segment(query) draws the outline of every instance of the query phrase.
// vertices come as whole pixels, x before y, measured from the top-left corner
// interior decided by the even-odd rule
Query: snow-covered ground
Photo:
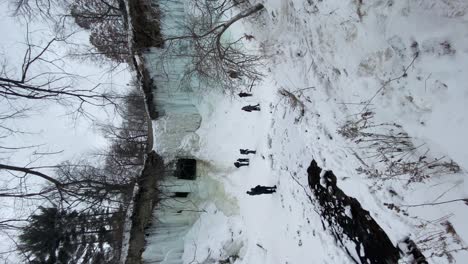
[[[236,254],[239,258],[233,263],[353,263],[344,250],[323,227],[315,204],[308,200],[307,167],[314,158],[323,169],[333,170],[338,179],[338,186],[349,196],[356,198],[386,232],[395,245],[406,236],[411,236],[430,263],[465,263],[468,254],[465,241],[468,237],[468,211],[464,201],[412,207],[423,203],[436,203],[467,197],[466,169],[468,165],[468,141],[464,138],[468,131],[467,107],[468,97],[468,4],[465,0],[354,1],[332,0],[262,0],[266,10],[261,16],[233,25],[232,34],[250,34],[256,37],[245,45],[266,55],[264,72],[266,77],[252,88],[253,96],[246,99],[227,96],[216,90],[204,92],[197,105],[203,120],[199,129],[200,147],[194,155],[210,167],[205,175],[221,183],[228,196],[237,203],[238,210],[224,210],[233,206],[223,206],[224,196],[206,197],[206,202],[200,204],[205,210],[185,238],[184,263],[203,263],[208,260],[221,260]],[[460,166],[459,173],[439,172],[432,167],[422,171],[426,173],[413,182],[407,174],[385,179],[358,173],[357,168],[384,170],[388,164],[378,159],[382,156],[368,157],[376,151],[371,145],[346,138],[338,132],[346,122],[365,117],[367,112],[372,112],[372,123],[397,123],[376,132],[408,133],[414,146],[421,146],[404,157],[403,161],[421,161],[440,159],[447,164],[452,160]],[[271,195],[249,196],[244,192],[257,185],[278,185],[278,192]],[[258,154],[249,156],[250,166],[237,169],[232,165],[236,158],[246,158],[238,153],[240,148],[256,149]],[[261,111],[248,113],[240,110],[243,105],[260,103]],[[280,94],[281,89],[289,91],[296,99]]]

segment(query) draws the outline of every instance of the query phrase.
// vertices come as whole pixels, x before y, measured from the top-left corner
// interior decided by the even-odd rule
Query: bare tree
[[[98,56],[102,55],[118,63],[123,63],[127,61],[130,55],[128,44],[128,36],[126,26],[126,14],[125,3],[121,0],[74,0],[69,7],[70,13],[76,24],[85,29],[90,31],[90,42],[98,52],[86,52],[84,56]]]
[[[64,207],[73,208],[77,206],[83,209],[94,208],[117,207],[120,202],[123,195],[128,195],[133,188],[134,178],[129,178],[123,179],[114,175],[107,173],[108,171],[95,166],[86,161],[82,161],[77,164],[66,162],[54,167],[56,172],[50,175],[41,171],[41,168],[16,166],[3,164],[0,164],[0,172],[7,172],[20,182],[32,181],[32,177],[38,179],[43,183],[36,186],[18,186],[14,188],[0,190],[0,198],[10,198],[47,200]]]
[[[74,164],[66,162],[57,167],[57,177],[62,183],[61,188],[63,189],[54,192],[54,198],[68,207],[80,206],[82,208],[102,208],[107,206],[116,207],[124,200],[122,196],[130,193],[133,187],[135,176],[126,178],[113,174],[109,170],[95,166],[86,161],[81,161]]]
[[[2,201],[14,201],[15,210],[20,205],[35,205],[50,202],[61,208],[78,208],[85,211],[108,208],[114,213],[126,208],[120,204],[132,194],[134,179],[123,175],[124,169],[120,168],[121,175],[114,174],[118,169],[111,171],[102,157],[100,165],[83,159],[75,163],[69,162],[48,166],[39,165],[38,159],[56,152],[40,151],[41,144],[33,145],[21,145],[21,140],[13,140],[33,132],[19,129],[12,121],[28,117],[32,114],[37,114],[35,106],[54,105],[62,105],[75,116],[80,115],[92,118],[92,114],[87,111],[91,108],[112,106],[118,109],[118,99],[123,98],[114,91],[108,91],[104,85],[98,84],[92,87],[80,86],[86,78],[70,72],[64,46],[72,44],[73,34],[66,34],[64,29],[48,39],[32,36],[38,32],[27,28],[24,43],[24,52],[18,64],[14,64],[5,58],[0,58],[0,101],[3,106],[0,110],[0,175],[1,179],[0,194]],[[61,13],[73,3],[79,1],[57,0],[12,1],[16,6],[16,14],[41,17],[56,22],[55,14]],[[0,231],[3,233],[25,225],[23,218],[13,216],[6,218],[0,218]],[[25,152],[26,159],[20,160],[10,157],[19,152]],[[108,13],[104,28],[111,24]],[[115,164],[124,164],[120,157]],[[108,6],[108,11],[120,7]],[[115,1],[102,0],[101,3],[110,3]],[[11,240],[16,243],[14,235]],[[38,42],[32,39],[43,39]],[[0,252],[1,257],[5,256]]]
[[[122,118],[121,124],[117,125],[112,123],[98,124],[105,138],[110,142],[110,146],[106,149],[99,152],[96,155],[104,159],[103,165],[107,173],[123,179],[135,178],[139,174],[144,162],[144,155],[148,150],[148,121],[146,116],[144,104],[145,104],[144,98],[138,88],[134,87],[126,97],[122,101],[122,106],[119,113]]]
[[[72,47],[71,56],[80,59],[100,63],[107,62],[106,58],[119,63],[124,63],[130,55],[128,44],[128,39],[126,25],[127,14],[124,0],[21,0],[10,0],[14,8],[14,15],[27,21],[38,20],[48,23],[58,35],[67,35],[70,30],[74,28],[70,23],[71,22],[90,32],[90,41],[92,48],[85,45],[75,45]]]
[[[0,162],[0,175],[10,178],[10,184],[4,188],[0,188],[0,198],[4,197],[31,200],[45,199],[72,208],[79,206],[83,208],[101,208],[105,206],[117,206],[120,202],[128,201],[128,197],[133,189],[133,184],[143,165],[144,154],[147,150],[147,122],[144,110],[144,99],[135,89],[123,100],[122,115],[123,121],[121,126],[105,126],[106,135],[110,141],[110,146],[101,152],[86,159],[82,159],[74,162],[65,162],[58,165],[36,167],[29,165],[16,165]],[[40,183],[31,187],[30,182]]]
[[[232,91],[236,89],[240,81],[250,84],[261,77],[261,73],[256,69],[261,63],[262,57],[254,53],[247,51],[242,42],[245,39],[251,39],[251,36],[246,34],[238,38],[233,38],[226,36],[226,32],[232,25],[240,20],[253,15],[260,11],[264,8],[262,4],[257,4],[253,6],[247,6],[248,1],[232,1],[224,0],[220,1],[200,0],[193,0],[193,9],[190,13],[189,18],[180,26],[184,28],[185,34],[164,37],[166,53],[161,56],[164,61],[165,57],[187,57],[191,60],[187,67],[184,78],[185,82],[189,83],[194,79],[210,84],[222,84],[227,90]],[[237,14],[232,16],[230,13],[239,9],[243,10]]]
[[[20,137],[31,132],[17,129],[12,120],[28,117],[34,110],[30,101],[39,102],[49,102],[67,106],[73,114],[89,116],[86,107],[88,105],[103,107],[110,105],[115,106],[115,101],[119,96],[106,92],[99,84],[90,88],[81,88],[76,85],[83,77],[68,72],[63,68],[65,63],[62,56],[56,50],[58,43],[65,43],[68,39],[53,38],[43,43],[36,44],[32,43],[30,31],[27,30],[25,45],[26,46],[20,67],[14,67],[5,59],[0,72],[0,100],[4,106],[0,111],[0,151],[4,154],[0,157],[2,180],[7,181],[12,178],[18,180],[18,185],[12,187],[11,181],[5,191],[0,193],[4,197],[19,197],[25,195],[29,197],[41,196],[50,191],[49,189],[44,189],[36,193],[23,193],[27,180],[26,175],[33,175],[48,181],[58,187],[59,183],[29,167],[10,164],[7,157],[18,151],[31,151],[31,156],[39,157],[50,153],[37,151],[40,145],[26,146],[12,144],[9,139]]]
[[[72,105],[76,103],[77,111],[84,111],[83,105],[88,104],[96,106],[105,106],[114,103],[115,96],[102,90],[99,84],[90,89],[76,87],[76,83],[81,77],[75,74],[67,72],[63,69],[64,65],[64,58],[57,54],[54,49],[56,44],[60,42],[66,43],[67,38],[61,38],[55,37],[42,44],[35,44],[31,42],[31,35],[28,29],[26,36],[26,46],[19,72],[13,72],[8,68],[12,67],[5,60],[0,72],[0,97],[10,102],[20,99],[33,100],[48,100],[67,105]]]
[[[1,179],[0,198],[4,201],[15,200],[15,206],[29,205],[55,199],[60,199],[71,204],[85,195],[85,191],[78,188],[84,185],[87,179],[71,179],[61,178],[55,173],[50,173],[60,166],[33,166],[43,157],[61,152],[47,151],[43,144],[27,145],[22,145],[23,136],[31,135],[33,131],[20,129],[19,126],[28,127],[28,125],[15,124],[19,119],[27,118],[32,114],[37,114],[36,106],[58,104],[66,107],[73,115],[91,117],[88,106],[98,107],[117,106],[115,102],[120,96],[113,92],[107,92],[101,84],[89,88],[78,86],[85,78],[67,71],[67,62],[61,53],[62,49],[60,45],[68,43],[68,36],[62,37],[53,37],[45,41],[35,43],[31,32],[27,27],[24,52],[18,65],[11,64],[6,58],[2,58],[2,64],[0,70],[0,101],[2,105],[0,112],[0,175]],[[116,191],[110,189],[107,183],[87,182],[93,186],[95,193],[101,190],[105,190],[104,199],[113,200],[112,196]],[[1,219],[0,227],[3,231],[21,226],[22,222],[16,221],[12,215],[11,219]],[[26,160],[20,160],[13,158],[16,154],[26,156]],[[125,188],[119,185],[120,190]],[[113,186],[115,190],[118,186]]]
[[[98,23],[105,21],[122,20],[122,16],[124,11],[124,7],[122,1],[112,0],[97,0],[93,1],[89,0],[74,0],[69,7],[71,15],[79,26],[86,29],[91,29],[92,25]]]
[[[49,19],[53,18],[55,9],[56,8],[67,4],[68,0],[10,0],[10,2],[14,8],[14,14],[25,17],[25,18],[30,19],[36,16]]]

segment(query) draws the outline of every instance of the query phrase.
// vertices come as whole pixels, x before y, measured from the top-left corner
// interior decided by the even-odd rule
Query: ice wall
[[[190,82],[183,77],[189,59],[179,54],[190,54],[190,44],[187,40],[167,42],[163,49],[156,48],[152,49],[144,55],[145,65],[154,84],[153,93],[154,103],[158,118],[153,121],[154,150],[165,158],[166,165],[180,158],[192,157],[193,152],[198,148],[198,137],[195,132],[200,127],[201,117],[193,102],[194,95]],[[160,200],[153,212],[152,226],[146,230],[146,247],[142,257],[144,263],[151,263],[170,264],[183,263],[184,245],[184,237],[199,217],[198,205],[195,201],[199,200],[199,181],[174,178],[174,171],[167,165],[166,173],[160,184],[158,196]],[[161,11],[161,26],[164,36],[184,35],[180,22],[185,19],[185,1],[171,0],[153,0]]]
[[[193,134],[200,126],[201,118],[194,104],[194,95],[191,85],[191,81],[184,78],[187,63],[191,60],[186,56],[181,56],[181,54],[190,54],[191,48],[189,40],[178,40],[171,42],[167,41],[164,48],[154,48],[145,54],[145,63],[155,86],[153,91],[155,108],[159,118],[153,122],[154,138],[154,150],[167,159],[173,159],[178,156],[191,156],[193,149],[197,148],[197,140],[184,140],[188,137],[192,139],[197,137]],[[186,18],[185,9],[186,1],[170,0],[154,0],[161,11],[161,26],[163,37],[184,35],[184,31],[181,22]]]
[[[216,248],[220,255],[227,257],[234,251],[238,251],[241,246],[232,236],[232,230],[240,230],[239,222],[237,218],[227,221],[233,215],[237,215],[239,209],[236,202],[227,196],[222,185],[212,177],[212,168],[207,164],[201,162],[197,166],[197,174],[195,180],[184,180],[171,176],[170,169],[160,186],[161,191],[160,200],[153,213],[153,222],[151,227],[146,230],[146,247],[142,257],[144,263],[174,264],[179,263],[187,263],[187,259],[191,258],[195,255],[200,258],[204,256],[202,252],[194,253],[195,247],[206,248]],[[216,240],[213,238],[198,242],[199,232],[203,232],[209,228],[212,235],[218,234]],[[206,219],[213,219],[217,220],[206,227]],[[237,236],[243,232],[235,232]],[[217,243],[217,247],[212,246]]]
[[[182,263],[182,257],[184,253],[184,237],[191,228],[193,224],[199,217],[196,206],[192,203],[190,193],[188,197],[173,197],[171,191],[184,191],[190,188],[190,184],[179,183],[180,189],[178,189],[174,183],[169,180],[164,183],[172,186],[170,191],[166,190],[160,202],[153,212],[153,222],[151,227],[147,231],[146,248],[142,256],[144,263],[154,263],[169,264]]]

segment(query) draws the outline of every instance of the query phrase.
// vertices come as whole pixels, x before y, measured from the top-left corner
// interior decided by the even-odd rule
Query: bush
[[[456,173],[460,171],[459,165],[444,156],[437,158],[429,158],[429,150],[423,143],[417,146],[413,144],[413,140],[403,129],[401,125],[394,123],[382,123],[374,124],[373,119],[375,114],[369,110],[359,115],[359,119],[349,120],[339,129],[338,133],[345,137],[354,141],[365,154],[362,160],[367,160],[371,159],[377,161],[374,165],[361,167],[357,169],[358,172],[363,173],[371,177],[378,178],[383,180],[398,177],[409,176],[408,182],[419,182],[434,175],[438,175],[450,173]]]

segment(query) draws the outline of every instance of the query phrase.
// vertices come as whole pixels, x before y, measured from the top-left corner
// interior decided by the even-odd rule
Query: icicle
[[[178,55],[182,53],[190,53],[190,43],[186,41],[177,41],[170,50],[158,49],[152,49],[150,53],[145,55],[148,69],[155,86],[153,92],[155,109],[160,117],[153,122],[154,146],[155,151],[165,157],[167,161],[180,157],[190,157],[191,153],[198,148],[198,137],[194,132],[200,127],[201,117],[193,101],[193,92],[190,86],[192,80],[184,81],[183,76],[190,59]],[[179,179],[172,176],[175,171],[170,171],[160,186],[161,194],[161,200],[154,210],[152,225],[147,231],[147,247],[142,256],[144,263],[172,264],[181,263],[184,250],[184,237],[199,217],[196,206],[190,199],[190,193],[198,191],[195,181]],[[167,36],[179,36],[184,34],[184,29],[181,23],[186,17],[185,9],[186,1],[182,0],[154,0],[161,10],[161,19],[162,35]]]

